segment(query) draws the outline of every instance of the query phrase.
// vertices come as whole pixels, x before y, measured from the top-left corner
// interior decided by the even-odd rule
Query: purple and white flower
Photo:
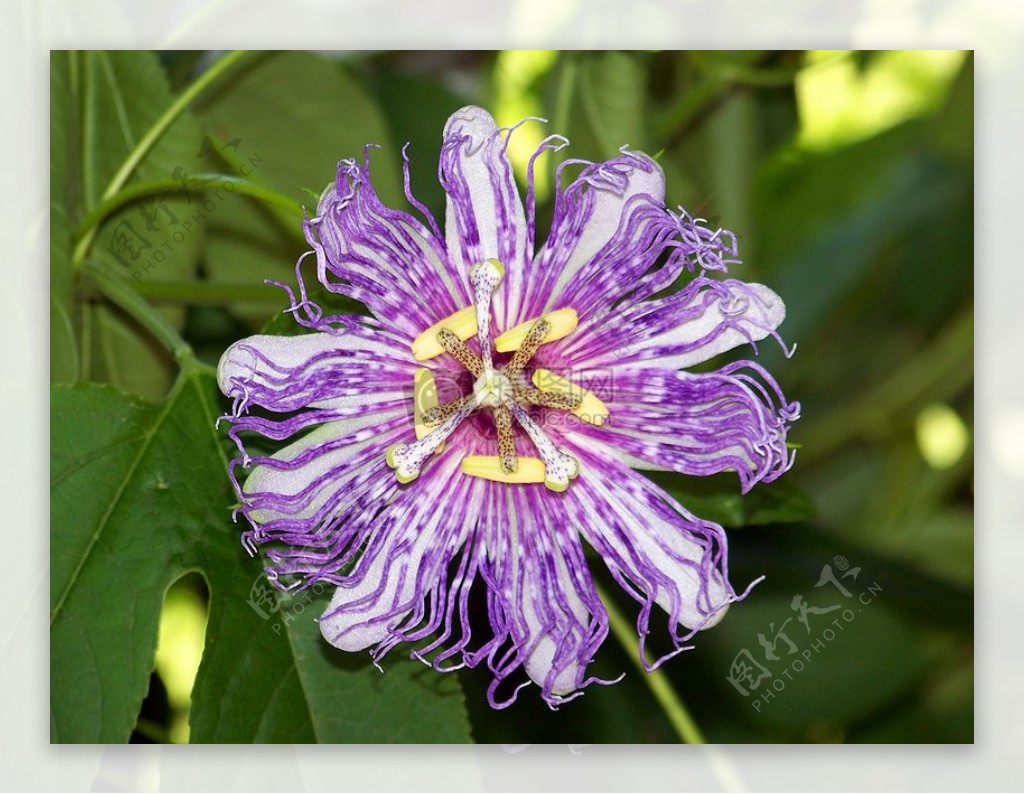
[[[769,288],[723,277],[736,258],[736,237],[664,205],[664,175],[652,158],[628,151],[602,164],[567,159],[557,170],[553,220],[546,242],[535,251],[534,163],[540,154],[568,143],[552,135],[531,159],[524,207],[505,152],[508,136],[483,109],[469,106],[452,115],[445,128],[438,175],[448,196],[444,230],[409,190],[409,164],[404,152],[406,198],[420,216],[382,206],[370,181],[369,161],[344,160],[304,231],[312,249],[298,262],[290,312],[313,333],[293,337],[253,336],[231,346],[218,365],[219,387],[234,400],[231,434],[243,452],[231,469],[249,530],[242,536],[249,550],[266,547],[267,574],[282,590],[329,583],[337,588],[319,623],[326,641],[347,652],[369,649],[375,661],[399,643],[416,643],[414,655],[441,671],[486,663],[494,676],[487,697],[501,708],[532,680],[552,707],[566,701],[596,680],[586,669],[608,633],[608,614],[595,588],[589,565],[600,563],[640,606],[636,623],[642,652],[651,619],[667,623],[667,638],[677,653],[696,632],[715,625],[738,595],[728,581],[726,537],[721,527],[692,515],[635,468],[699,475],[736,471],[744,490],[779,477],[793,463],[785,438],[800,405],[786,402],[772,376],[752,361],[739,361],[700,375],[683,370],[727,351],[773,336],[784,317],[784,304]],[[313,254],[322,286],[367,305],[369,316],[327,315],[308,297],[300,267]],[[292,442],[271,456],[249,455],[244,442],[254,435]],[[489,618],[489,632],[470,618],[470,594],[479,592]],[[234,478],[237,465],[252,467],[242,485]],[[526,672],[498,691],[520,667]],[[567,169],[580,173],[565,187]],[[687,284],[671,290],[686,270]]]

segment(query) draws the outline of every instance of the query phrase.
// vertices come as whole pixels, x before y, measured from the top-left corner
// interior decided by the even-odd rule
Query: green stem
[[[193,358],[191,347],[182,338],[174,327],[157,311],[123,280],[107,272],[95,262],[89,260],[82,264],[82,273],[104,296],[138,322],[169,350],[181,364]]]
[[[131,175],[161,137],[191,102],[195,99],[226,71],[246,55],[246,50],[229,52],[197,78],[195,82],[182,92],[139,141],[109,183],[100,200],[101,205],[120,191]],[[89,251],[97,233],[98,227],[94,225],[85,234],[76,248],[73,259],[74,264],[80,267]]]
[[[612,632],[638,670],[642,673],[642,678],[658,702],[672,726],[683,743],[692,744],[705,744],[705,739],[683,702],[675,691],[663,670],[646,671],[636,648],[636,630],[618,609],[612,599],[597,585],[598,594],[607,611]]]
[[[246,50],[238,50],[226,54],[195,80],[189,87],[185,89],[139,141],[113,178],[102,196],[102,200],[108,199],[120,190],[139,164],[150,151],[159,139],[188,106],[194,100],[226,71],[247,54]]]
[[[301,223],[295,223],[296,216],[301,221],[303,217],[303,207],[301,203],[285,199],[290,202],[287,206],[279,203],[267,202],[271,217],[287,235],[294,237],[304,245],[306,244],[305,234]],[[245,176],[247,172],[243,169],[247,163],[235,152],[227,147],[218,147],[216,154],[232,171],[241,176]]]
[[[200,192],[221,189],[231,184],[230,191],[253,197],[288,213],[296,219],[301,219],[302,215],[300,205],[286,196],[256,183],[235,176],[222,174],[201,174],[191,177],[187,183],[173,180],[159,180],[132,184],[99,204],[83,218],[76,230],[77,245],[72,259],[79,263],[86,253],[82,248],[83,242],[102,221],[123,207],[146,197],[168,193]]]
[[[728,88],[727,84],[717,79],[705,77],[683,93],[679,101],[673,105],[656,118],[653,125],[655,139],[664,142],[681,130],[686,128],[720,93]]]

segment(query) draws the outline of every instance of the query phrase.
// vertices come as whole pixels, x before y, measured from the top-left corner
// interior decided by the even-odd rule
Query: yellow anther
[[[418,335],[411,345],[411,349],[415,359],[421,361],[428,360],[445,352],[437,337],[439,331],[443,328],[451,330],[459,339],[464,341],[476,335],[477,329],[476,311],[474,306],[469,306],[453,314],[430,327]]]
[[[486,456],[472,455],[464,458],[461,463],[461,469],[464,474],[498,482],[513,484],[540,483],[545,482],[545,465],[541,459],[529,457],[518,459],[518,466],[515,472],[507,473],[503,470],[500,456]]]
[[[566,336],[578,326],[578,316],[575,310],[568,308],[563,308],[547,313],[542,317],[550,323],[550,328],[543,340],[544,343],[555,341]],[[533,318],[506,331],[495,340],[495,347],[497,351],[505,353],[517,350],[526,338],[537,318]]]
[[[601,400],[589,390],[573,384],[568,380],[545,369],[539,368],[533,371],[532,381],[537,388],[549,392],[577,396],[581,398],[579,403],[571,412],[585,423],[601,426],[607,419],[610,414],[609,410]]]
[[[428,426],[424,421],[424,413],[440,404],[439,397],[434,378],[430,370],[426,368],[418,368],[414,374],[414,420],[417,439],[421,439],[433,430],[435,426]],[[440,454],[444,448],[443,443],[435,450],[435,454]]]

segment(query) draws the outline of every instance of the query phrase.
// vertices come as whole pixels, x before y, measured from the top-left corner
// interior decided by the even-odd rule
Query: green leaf
[[[100,200],[118,170],[136,144],[174,100],[165,75],[154,53],[121,51],[53,53],[51,65],[51,283],[51,365],[54,381],[68,382],[76,380],[80,345],[84,374],[154,398],[165,395],[173,377],[173,362],[124,316],[99,302],[76,307],[71,248],[74,227]],[[183,280],[194,275],[204,224],[193,219],[202,199],[196,195],[171,194],[128,205],[105,220],[91,246],[89,257],[114,272],[141,280]],[[136,169],[132,181],[167,180],[186,182],[194,172],[200,136],[195,119],[185,112],[174,122]],[[179,329],[184,321],[183,311],[167,309],[163,314]]]
[[[88,374],[89,380],[110,383],[125,391],[154,399],[166,394],[173,382],[175,363],[167,351],[131,318],[120,310],[104,302],[97,301],[84,306],[85,320],[90,329],[86,343],[88,347],[84,352],[90,363]],[[172,326],[179,326],[183,314],[179,311],[164,311],[171,317]]]
[[[762,111],[751,90],[740,90],[723,98],[703,128],[701,137],[708,170],[708,191],[706,208],[692,208],[699,216],[710,217],[710,227],[726,226],[741,236],[744,250],[751,250],[756,243],[755,230],[751,221],[753,192],[752,188],[753,176],[759,156],[764,120]],[[748,271],[747,279],[752,277]]]
[[[284,52],[264,55],[238,71],[200,101],[199,112],[221,143],[238,140],[237,155],[247,161],[252,157],[250,178],[300,200],[304,187],[318,193],[334,180],[338,161],[343,158],[362,158],[364,147],[369,144],[385,145],[391,138],[377,102],[363,90],[344,65],[312,53]],[[385,203],[398,201],[402,195],[398,153],[383,151],[373,159],[374,186]]]
[[[51,397],[51,429],[60,443],[51,447],[51,741],[56,742],[125,742],[132,731],[152,670],[158,620],[165,589],[189,567],[180,554],[185,543],[226,543],[228,537],[222,518],[225,493],[219,455],[204,418],[210,412],[209,395],[200,393],[200,381],[185,377],[163,406],[154,406],[104,385],[54,386]]]
[[[666,490],[689,511],[702,518],[730,527],[801,522],[815,518],[816,512],[810,497],[786,477],[777,482],[756,485],[748,494],[742,494],[735,478],[724,475],[702,478],[686,477],[672,473],[646,472],[649,477]]]
[[[964,509],[950,508],[921,516],[899,527],[899,532],[890,534],[887,539],[875,534],[870,539],[872,544],[879,551],[906,562],[917,569],[968,588],[972,586],[974,579],[974,513]]]
[[[933,145],[940,151],[973,169],[974,157],[974,53],[968,51],[961,68],[952,85],[946,102],[939,114],[936,125],[931,131]]]
[[[313,619],[321,605],[292,603],[262,614],[249,604],[265,585],[258,562],[244,555],[228,507],[235,499],[225,474],[226,456],[212,425],[220,407],[213,377],[194,365],[187,367],[167,399],[157,406],[104,385],[53,386],[51,402],[53,437],[51,468],[51,742],[125,742],[133,729],[153,666],[159,616],[167,587],[189,570],[203,574],[212,595],[206,648],[192,698],[193,741],[381,742],[386,741],[468,741],[468,727],[457,683],[397,654],[386,661],[382,677],[364,656],[348,656],[323,644]]]
[[[936,230],[936,215],[951,203],[960,200],[962,191],[957,176],[922,152],[921,126],[909,123],[875,137],[831,152],[801,158],[781,157],[762,174],[759,227],[775,233],[765,234],[756,258],[775,290],[786,300],[787,316],[782,331],[787,340],[804,340],[814,331],[823,332],[836,323],[837,309],[867,283],[880,300],[889,299],[888,280],[904,266],[899,262],[887,264],[883,257],[894,246],[897,253],[913,239],[915,228],[926,226],[930,235]],[[919,279],[909,297],[918,300],[935,285],[922,286]],[[936,264],[929,259],[919,266],[933,278]],[[971,274],[958,259],[959,273]]]
[[[813,503],[808,495],[789,480],[758,487],[744,497],[746,525],[799,522],[815,519],[816,513]]]
[[[930,674],[917,702],[903,705],[886,720],[865,725],[863,730],[853,734],[850,740],[864,743],[879,744],[902,743],[927,744],[969,744],[974,742],[974,690],[975,672],[972,653],[965,654],[955,641],[941,641],[939,652],[947,661],[948,668]]]
[[[393,133],[391,144],[397,147],[409,143],[410,179],[413,195],[434,212],[436,218],[440,219],[444,216],[446,196],[437,176],[439,153],[444,125],[450,115],[470,102],[468,98],[455,93],[450,87],[427,76],[406,73],[394,68],[383,68],[375,76],[375,90]]]
[[[50,371],[51,383],[72,383],[77,380],[79,365],[78,347],[72,318],[69,312],[70,308],[64,303],[59,295],[50,295]]]
[[[635,150],[648,150],[648,136],[645,123],[646,118],[647,74],[638,55],[617,51],[587,53],[580,63],[580,93],[584,112],[606,158],[616,158],[624,144]]]
[[[245,580],[236,577],[232,588],[213,603],[209,620],[207,646],[194,690],[191,717],[193,742],[449,743],[470,741],[467,720],[457,677],[437,673],[418,662],[403,658],[400,649],[382,662],[383,674],[372,666],[367,655],[349,655],[325,644],[313,619],[326,607],[326,596],[277,601],[273,606],[261,605],[266,620],[257,614],[250,601],[259,605],[267,582],[256,577]]]
[[[83,112],[83,151],[85,206],[90,209],[96,206],[115,173],[141,138],[174,101],[166,75],[154,53],[136,51],[84,53],[85,101]],[[201,212],[202,195],[191,191],[155,198],[123,209],[106,221],[94,245],[94,257],[109,263],[111,267],[130,276],[146,279],[179,280],[193,273],[204,224],[193,216]],[[172,125],[138,166],[131,181],[174,180],[186,188],[202,161],[197,158],[200,136],[197,121],[186,111]],[[128,251],[118,243],[127,238],[133,243]]]
[[[217,283],[232,284],[260,284],[269,279],[294,285],[296,260],[308,247],[299,242],[295,235],[290,235],[273,221],[266,209],[238,197],[222,207],[210,224],[206,258],[210,280]],[[275,290],[279,299],[279,306],[235,300],[224,303],[225,307],[251,330],[261,327],[266,321],[270,312],[276,312],[287,308],[287,296],[283,290]]]

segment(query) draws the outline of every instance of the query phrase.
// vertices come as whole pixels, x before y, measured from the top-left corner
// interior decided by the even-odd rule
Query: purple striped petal
[[[321,507],[342,485],[358,474],[360,467],[371,461],[373,447],[379,447],[382,438],[396,437],[404,431],[402,411],[394,411],[389,414],[359,416],[325,423],[269,457],[252,458],[253,467],[242,489],[246,505],[257,522],[264,525],[280,520],[307,520],[322,513]]]
[[[580,368],[619,367],[647,362],[663,368],[683,368],[699,364],[743,344],[753,344],[769,336],[777,337],[776,330],[785,317],[785,308],[781,299],[767,287],[731,279],[720,281],[699,277],[683,289],[665,298],[634,303],[593,319],[559,345],[558,354]]]
[[[319,581],[338,583],[340,569],[358,550],[364,541],[377,505],[386,503],[398,490],[398,484],[391,475],[381,451],[392,444],[413,438],[411,421],[405,412],[397,410],[387,414],[364,415],[327,422],[271,456],[258,456],[235,462],[254,466],[243,486],[237,488],[244,514],[253,527],[244,537],[248,546],[269,544],[267,574],[286,588],[294,585],[305,588]]]
[[[653,266],[669,239],[676,231],[676,223],[664,206],[664,176],[659,166],[646,155],[628,152],[610,161],[588,165],[568,187],[557,191],[551,230],[546,243],[535,258],[522,311],[516,323],[555,308],[572,307],[584,318],[636,286],[635,281]]]
[[[541,485],[507,487],[489,482],[488,501],[484,513],[486,560],[482,574],[488,583],[488,603],[493,639],[469,661],[475,665],[485,654],[495,678],[489,690],[490,705],[500,708],[513,702],[517,689],[506,698],[497,694],[501,683],[522,666],[529,678],[541,687],[542,698],[553,707],[569,700],[576,691],[597,680],[586,678],[586,668],[609,631],[606,612],[595,590],[584,556],[577,529],[566,520],[565,503]]]
[[[581,425],[578,431],[616,451],[633,468],[671,470],[694,476],[706,476],[725,471],[736,471],[745,491],[758,482],[771,482],[790,468],[794,459],[786,445],[788,425],[799,416],[799,403],[787,403],[773,377],[755,362],[741,361],[713,373],[696,374],[656,368],[623,369],[605,380],[599,395],[610,409],[610,420],[600,427]]]
[[[615,579],[642,605],[637,625],[642,644],[647,635],[655,603],[668,615],[669,629],[679,651],[696,631],[714,626],[737,596],[728,582],[726,533],[718,525],[695,518],[652,482],[594,446],[574,438],[583,468],[579,479],[584,487],[571,487],[567,501],[569,517],[604,560]]]
[[[334,333],[317,333],[288,337],[257,335],[236,342],[223,354],[218,366],[218,383],[222,392],[236,401],[236,414],[252,404],[282,414],[308,407],[338,409],[355,408],[359,406],[406,407],[410,396],[416,364],[407,346],[364,326],[354,325],[348,329]]]
[[[454,277],[468,283],[469,267],[489,258],[497,258],[506,267],[506,287],[495,294],[494,311],[500,328],[510,327],[509,317],[516,314],[527,262],[525,212],[506,152],[507,141],[489,113],[481,108],[470,105],[454,113],[447,121],[439,162],[439,178],[447,194],[446,234],[449,257],[455,268]]]
[[[425,328],[466,305],[469,296],[463,279],[451,277],[453,269],[445,247],[432,230],[408,213],[387,208],[380,201],[371,183],[368,155],[361,164],[352,159],[339,162],[336,181],[322,194],[316,216],[305,222],[306,237],[316,254],[319,280],[330,290],[366,304],[377,318],[412,338]]]
[[[376,646],[374,657],[379,658],[397,643],[410,640],[409,634],[423,634],[422,622],[427,621],[426,632],[434,631],[447,611],[448,590],[438,587],[447,580],[447,569],[471,534],[476,522],[463,515],[437,509],[437,499],[444,492],[461,501],[476,486],[458,473],[460,455],[446,455],[442,461],[428,469],[418,481],[419,489],[403,489],[374,517],[365,549],[351,574],[339,578],[337,589],[319,622],[323,637],[334,646],[347,651],[357,651]],[[427,610],[427,601],[433,601],[437,609]]]

